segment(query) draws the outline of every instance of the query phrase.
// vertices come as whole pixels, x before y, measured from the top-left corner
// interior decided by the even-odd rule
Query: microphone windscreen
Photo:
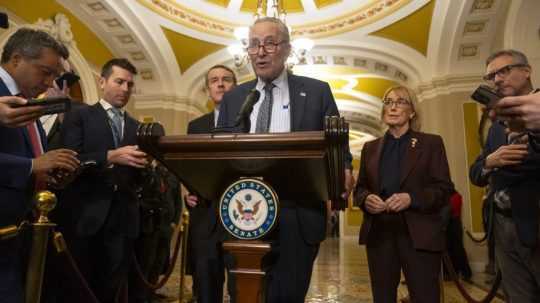
[[[8,17],[6,13],[0,12],[0,28],[2,28],[7,29],[9,26]]]

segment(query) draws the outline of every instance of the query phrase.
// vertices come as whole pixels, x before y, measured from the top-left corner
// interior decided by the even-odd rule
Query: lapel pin
[[[411,138],[411,144],[412,148],[415,148],[416,144],[418,141],[418,139],[416,138]]]
[[[300,92],[300,96],[305,97],[306,95],[306,93],[304,92]]]

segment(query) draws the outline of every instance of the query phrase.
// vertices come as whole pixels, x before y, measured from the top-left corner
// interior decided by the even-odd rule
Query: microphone
[[[253,88],[248,94],[245,99],[237,115],[233,126],[225,126],[213,128],[211,131],[212,133],[231,132],[236,132],[238,126],[241,126],[242,132],[249,133],[251,125],[250,119],[250,115],[253,109],[254,104],[256,104],[260,97],[260,92]]]
[[[8,16],[6,13],[0,12],[0,28],[8,29],[7,28],[9,27]]]
[[[244,125],[243,129],[245,132],[249,132],[250,124],[249,116],[253,110],[253,106],[257,103],[260,97],[260,93],[257,89],[252,89],[247,96],[242,106],[239,111],[235,121],[235,127],[240,125],[243,121]]]

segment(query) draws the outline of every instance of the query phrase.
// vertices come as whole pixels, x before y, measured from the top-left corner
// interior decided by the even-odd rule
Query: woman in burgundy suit
[[[365,213],[358,243],[366,245],[371,284],[375,303],[396,302],[397,290],[400,279],[400,273],[403,269],[412,302],[439,302],[440,289],[438,281],[440,273],[441,253],[444,247],[445,239],[442,219],[439,215],[440,211],[447,203],[450,194],[453,189],[443,142],[440,136],[418,132],[417,127],[418,115],[415,109],[416,97],[408,88],[400,86],[390,88],[384,95],[382,118],[388,129],[384,136],[365,144],[362,153],[360,170],[355,192],[355,201]]]

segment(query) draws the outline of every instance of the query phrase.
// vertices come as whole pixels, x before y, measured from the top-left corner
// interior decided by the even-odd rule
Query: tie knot
[[[273,89],[276,86],[272,83],[267,83],[264,87],[264,89],[266,93],[270,93]]]
[[[112,106],[109,110],[114,116],[121,117],[123,116],[122,112],[119,108],[113,107]]]

